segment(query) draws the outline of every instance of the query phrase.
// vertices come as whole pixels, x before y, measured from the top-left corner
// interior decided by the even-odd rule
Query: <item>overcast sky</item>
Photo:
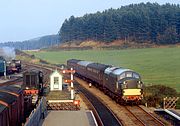
[[[13,41],[19,41],[26,40],[46,35],[55,34],[57,34],[61,26],[65,19],[70,17],[71,15],[78,16],[82,16],[87,13],[94,13],[98,11],[102,11],[106,9],[113,8],[118,8],[124,5],[129,5],[127,4],[135,3],[148,2],[148,0],[4,0],[0,0],[0,42]],[[160,4],[169,3],[180,4],[180,0],[149,0],[152,4],[152,2],[156,2]]]

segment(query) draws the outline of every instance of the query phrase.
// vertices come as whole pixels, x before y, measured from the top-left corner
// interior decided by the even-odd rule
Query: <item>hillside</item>
[[[95,41],[91,40],[91,41],[74,42],[68,42],[62,43],[59,47],[60,49],[67,48],[88,48],[88,47],[92,49],[96,49],[100,48],[102,49],[105,48],[103,49],[113,48],[111,49],[116,48],[142,48],[149,47],[153,47],[156,45],[149,43],[139,43],[124,41],[120,40],[116,40],[108,43]]]
[[[29,50],[40,49],[50,47],[56,45],[58,45],[60,42],[59,36],[57,35],[49,35],[41,37],[28,40],[20,42],[10,42],[0,43],[0,47],[2,47],[7,46],[12,47],[16,49],[25,50]]]
[[[59,33],[62,42],[70,42],[87,41],[91,40],[95,41],[99,41],[107,43],[117,40],[133,42],[140,43],[149,43],[161,45],[168,44],[173,44],[180,43],[180,6],[178,5],[170,4],[160,5],[156,3],[142,3],[138,4],[132,4],[127,6],[123,6],[117,9],[109,9],[102,12],[98,12],[93,14],[87,14],[82,17],[76,17],[72,16],[68,19],[65,20],[62,26],[59,31]]]
[[[54,51],[71,50],[105,50],[122,49],[130,49],[147,48],[159,48],[176,47],[180,47],[180,43],[171,45],[173,44],[159,45],[155,44],[146,42],[147,43],[139,43],[130,41],[128,42],[120,40],[116,40],[112,42],[107,43],[103,42],[100,42],[91,40],[91,41],[68,42],[62,43],[60,45],[47,48],[41,49],[43,51]]]

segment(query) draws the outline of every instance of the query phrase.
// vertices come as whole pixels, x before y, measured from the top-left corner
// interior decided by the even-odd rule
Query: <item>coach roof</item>
[[[90,64],[94,62],[86,61],[80,61],[76,64],[83,66],[85,66],[85,67]]]

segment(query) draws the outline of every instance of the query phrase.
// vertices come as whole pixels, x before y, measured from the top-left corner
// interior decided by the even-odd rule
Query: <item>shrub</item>
[[[154,107],[161,107],[159,106],[164,107],[162,106],[163,104],[163,98],[168,97],[177,97],[177,93],[175,89],[162,85],[152,85],[154,86],[149,86],[145,87],[144,92],[144,101],[142,102],[147,103],[148,106],[151,107],[149,106]]]

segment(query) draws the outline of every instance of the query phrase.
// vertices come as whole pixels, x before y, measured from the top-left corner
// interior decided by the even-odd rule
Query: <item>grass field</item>
[[[173,47],[171,48],[156,48],[138,49],[116,50],[97,50],[75,51],[69,51],[47,52],[31,52],[31,54],[33,54],[38,57],[46,60],[52,63],[63,64],[65,64],[67,60],[72,58],[86,60],[98,62],[106,64],[111,64],[117,66],[119,66],[132,69],[138,72],[141,76],[144,83],[148,85],[155,84],[161,84],[169,86],[175,88],[179,93],[180,91],[180,48],[178,47]]]

